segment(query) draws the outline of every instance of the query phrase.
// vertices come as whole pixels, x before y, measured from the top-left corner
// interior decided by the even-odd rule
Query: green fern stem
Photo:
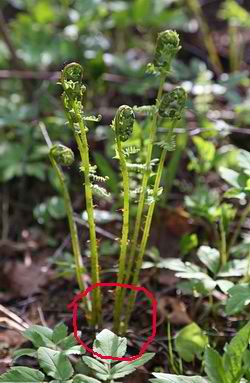
[[[128,245],[129,225],[129,176],[127,168],[126,161],[125,157],[123,153],[121,142],[119,135],[116,136],[117,149],[119,157],[120,163],[123,182],[123,194],[124,192],[123,201],[123,222],[122,231],[121,246],[119,262],[119,268],[118,272],[117,283],[123,283],[125,275],[126,268],[125,267],[127,252]],[[122,309],[122,305],[123,303],[121,297],[121,292],[125,290],[120,287],[117,287],[116,290],[115,306],[114,315],[114,330],[116,333],[119,329],[120,321],[120,317]]]
[[[140,230],[141,229],[142,219],[147,191],[147,187],[150,174],[150,162],[152,158],[153,147],[155,142],[156,132],[157,128],[157,124],[158,112],[155,112],[152,122],[149,139],[149,144],[147,148],[146,167],[147,171],[145,171],[142,182],[141,191],[139,199],[136,218],[134,228],[134,232],[131,243],[131,248],[129,256],[129,260],[128,262],[125,283],[128,283],[130,278],[136,252],[137,248]],[[163,88],[165,81],[166,75],[165,73],[161,75],[160,83],[156,100],[156,106],[159,104],[162,96]]]
[[[66,181],[62,170],[55,160],[51,154],[49,156],[52,165],[56,173],[58,179],[60,183],[63,197],[69,226],[71,236],[72,246],[75,261],[76,273],[77,280],[79,288],[82,291],[86,290],[87,287],[84,280],[83,275],[87,272],[83,264],[80,248],[79,239],[76,224],[74,220],[74,214],[70,196],[66,185]],[[91,303],[88,297],[83,298],[84,307],[86,311],[86,318],[89,324],[90,323],[91,315]]]
[[[162,151],[157,171],[154,185],[153,194],[154,201],[150,205],[148,210],[144,227],[143,232],[143,236],[141,242],[139,251],[135,267],[135,270],[132,282],[133,285],[138,285],[139,277],[147,244],[151,226],[153,216],[156,203],[157,196],[160,185],[160,183],[168,150],[165,147]],[[136,291],[132,291],[129,295],[129,300],[127,305],[124,326],[124,333],[127,329],[128,325],[133,309],[135,303],[136,295]],[[169,131],[166,140],[166,144],[171,142],[172,135],[178,120],[173,120],[172,125]]]
[[[77,101],[74,100],[72,103],[72,108],[76,117],[80,130],[80,135],[75,132],[75,136],[80,154],[84,171],[84,187],[85,191],[86,207],[88,218],[90,238],[91,264],[91,269],[92,283],[95,284],[100,282],[99,269],[99,261],[98,250],[95,225],[94,212],[93,195],[91,186],[90,171],[89,151],[88,144],[86,134],[86,128],[77,105]],[[102,320],[102,313],[101,294],[100,287],[98,287],[93,290],[92,325],[100,325]]]
[[[134,228],[134,232],[131,243],[131,247],[128,260],[125,277],[123,283],[127,284],[130,279],[135,257],[138,244],[139,235],[141,227],[145,201],[147,191],[147,187],[150,174],[150,163],[152,156],[153,147],[155,140],[157,125],[158,112],[154,114],[150,131],[149,142],[146,160],[146,169],[148,169],[144,174],[142,182],[141,191],[139,199],[136,218]],[[115,322],[119,322],[121,325],[121,310],[123,306],[126,293],[125,289],[120,289],[117,298],[119,302],[119,310],[116,315],[118,316]],[[163,88],[165,82],[166,74],[161,74],[160,83],[156,100],[156,105],[159,104],[162,96]],[[116,331],[120,332],[120,324]]]

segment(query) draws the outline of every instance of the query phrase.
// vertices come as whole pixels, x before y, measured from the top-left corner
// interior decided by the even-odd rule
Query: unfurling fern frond
[[[98,117],[94,116],[88,116],[82,115],[83,120],[85,121],[96,122],[100,122],[102,118],[102,116],[100,115],[96,116]]]
[[[60,144],[56,145],[54,145],[50,150],[50,154],[57,163],[63,166],[70,166],[74,161],[74,154],[72,150],[64,145]]]
[[[127,162],[127,167],[128,171],[132,172],[143,173],[146,171],[146,165],[144,164],[128,163]]]
[[[146,105],[142,106],[139,106],[141,107],[135,106],[133,108],[134,112],[139,114],[145,116],[153,115],[156,111],[156,106],[154,105]]]
[[[103,197],[110,198],[110,193],[108,192],[107,191],[104,187],[101,187],[97,184],[92,184],[91,186],[93,194],[97,196],[101,196]]]
[[[142,188],[140,187],[137,188],[132,190],[130,190],[130,196],[132,199],[136,199],[142,192]]]
[[[158,190],[156,195],[154,195],[153,189],[148,189],[147,191],[147,195],[146,202],[149,206],[150,205],[153,203],[157,202],[163,191],[163,187],[160,187]]]
[[[175,56],[181,48],[180,43],[179,34],[175,31],[167,30],[158,34],[157,43],[153,63],[148,65],[148,72],[155,73],[168,73],[170,70],[171,61]]]
[[[116,135],[120,140],[124,142],[127,141],[132,134],[133,130],[133,126],[135,121],[135,116],[132,108],[126,105],[123,105],[119,107],[114,120],[111,126],[115,130],[116,134]]]
[[[181,115],[186,103],[187,95],[186,91],[182,88],[178,87],[173,90],[165,94],[161,101],[159,108],[159,115],[164,118],[167,118],[171,120],[177,119],[177,120],[181,118]]]
[[[108,179],[109,181],[109,177],[108,176],[102,177],[104,176],[99,176],[95,174],[91,173],[93,174],[90,174],[90,176],[94,181],[98,182],[102,182],[105,183]]]
[[[61,83],[64,89],[65,94],[69,100],[69,98],[77,100],[81,102],[82,97],[84,92],[86,91],[86,87],[82,84],[83,74],[83,69],[81,65],[73,62],[65,66],[63,70],[62,69],[61,79]]]
[[[159,142],[156,143],[156,145],[157,145],[169,152],[174,151],[176,148],[176,137],[174,136],[171,137],[171,142],[168,142],[163,140]]]
[[[123,152],[126,157],[129,157],[131,155],[136,154],[141,151],[139,150],[141,149],[139,149],[135,147],[128,147],[124,149]]]

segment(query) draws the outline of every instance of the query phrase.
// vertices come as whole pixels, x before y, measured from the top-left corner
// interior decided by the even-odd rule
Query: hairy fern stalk
[[[162,191],[160,184],[167,153],[175,149],[174,129],[181,117],[186,101],[186,92],[181,88],[176,88],[164,94],[164,83],[171,69],[171,62],[181,48],[178,34],[174,31],[167,30],[158,35],[153,63],[148,65],[148,71],[159,76],[160,82],[155,105],[149,106],[132,107],[125,105],[120,106],[111,125],[114,131],[116,158],[119,162],[121,174],[123,202],[122,213],[123,217],[120,244],[120,253],[118,263],[117,281],[119,284],[128,283],[138,284],[144,256],[151,227],[155,206]],[[101,117],[85,116],[82,101],[82,97],[87,88],[82,84],[83,74],[83,69],[78,63],[70,63],[63,69],[61,79],[63,90],[62,100],[69,127],[71,128],[79,150],[81,161],[80,169],[84,177],[84,193],[89,227],[91,262],[91,275],[93,284],[100,282],[100,272],[98,246],[95,224],[93,194],[108,196],[109,195],[105,188],[99,186],[98,182],[105,182],[108,177],[102,177],[96,174],[96,166],[90,165],[90,155],[87,136],[88,130],[86,121],[99,121]],[[60,165],[69,165],[72,161],[73,153],[66,147],[60,145],[51,149],[50,158],[61,184],[67,213],[72,240],[72,246],[75,257],[77,281],[81,290],[86,288],[82,275],[85,271],[81,257],[78,237],[73,215],[73,210],[69,194]],[[126,331],[135,302],[136,294],[132,291],[126,298],[125,289],[117,286],[115,294],[114,321],[114,332],[119,333]],[[143,160],[138,148],[126,146],[133,133],[133,128],[136,113],[143,113],[150,116],[151,122],[145,156]],[[95,326],[100,325],[102,320],[102,297],[100,288],[95,288],[93,292],[92,302],[85,300],[86,316],[90,323]],[[158,141],[157,127],[163,119],[169,120],[169,128],[165,137]],[[135,221],[132,226],[130,216],[130,208],[132,196],[138,199],[137,210]],[[135,190],[131,190],[131,174],[140,173],[142,177]],[[153,157],[155,144],[160,148],[160,159]],[[135,161],[131,161],[130,156],[138,156]],[[128,304],[124,305],[127,298]]]
[[[80,169],[84,175],[84,189],[90,236],[91,268],[92,283],[95,284],[100,282],[99,269],[99,260],[94,213],[93,192],[96,188],[92,181],[93,175],[95,172],[90,163],[87,135],[88,130],[86,126],[85,121],[90,119],[85,117],[82,104],[82,97],[86,89],[82,83],[83,69],[78,63],[70,63],[62,70],[61,82],[64,92],[62,97],[63,99],[64,107],[69,124],[73,131],[74,135],[79,151],[81,159],[81,167]],[[99,286],[93,290],[92,318],[92,324],[97,325],[101,323],[102,312],[101,299],[101,292]]]

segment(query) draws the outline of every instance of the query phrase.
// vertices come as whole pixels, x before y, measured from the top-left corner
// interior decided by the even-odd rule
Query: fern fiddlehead
[[[61,186],[62,196],[63,196],[66,212],[70,231],[72,244],[72,248],[75,262],[77,282],[80,290],[83,291],[87,288],[84,279],[84,274],[87,272],[83,264],[80,248],[78,233],[75,221],[74,220],[74,213],[69,192],[67,187],[65,178],[61,166],[69,166],[73,163],[74,159],[74,154],[72,150],[64,145],[59,144],[51,147],[49,154],[50,161],[54,169]],[[90,323],[91,315],[90,316],[91,308],[91,303],[88,297],[84,297],[83,301],[86,313],[86,318],[89,324]]]
[[[127,252],[128,245],[129,225],[129,197],[130,193],[129,188],[129,177],[125,154],[122,148],[121,142],[127,141],[132,134],[133,130],[133,126],[135,121],[135,116],[132,108],[126,105],[123,105],[119,107],[114,120],[112,126],[115,132],[116,140],[116,146],[117,154],[119,158],[122,176],[123,184],[123,216],[122,235],[120,249],[119,266],[117,279],[117,283],[123,283],[125,274],[125,267]],[[114,331],[118,331],[119,329],[121,309],[122,309],[121,291],[122,291],[120,287],[117,287],[116,290],[115,304],[114,317]]]
[[[86,203],[86,208],[88,217],[90,240],[91,262],[91,269],[92,283],[95,284],[100,282],[99,269],[99,260],[94,215],[93,193],[91,179],[91,168],[89,156],[89,151],[87,137],[87,132],[88,130],[85,124],[85,118],[82,103],[82,97],[87,88],[82,84],[83,72],[83,68],[77,63],[72,63],[67,65],[66,65],[62,72],[61,79],[61,83],[64,90],[63,96],[63,103],[69,123],[73,130],[81,158],[81,169],[84,174],[84,187]],[[101,310],[101,296],[100,287],[93,289],[92,321],[94,325],[100,324],[102,315]]]

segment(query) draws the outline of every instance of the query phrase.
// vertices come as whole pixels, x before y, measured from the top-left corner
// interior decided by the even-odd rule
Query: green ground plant
[[[149,71],[160,76],[160,84],[155,106],[149,106],[135,107],[136,112],[142,109],[148,111],[152,119],[141,162],[137,160],[131,161],[130,157],[138,153],[138,148],[122,145],[132,137],[135,120],[135,113],[132,107],[124,105],[119,108],[111,126],[115,134],[115,158],[118,159],[121,171],[123,199],[123,211],[122,234],[120,244],[120,253],[118,267],[117,282],[138,284],[144,256],[146,249],[156,203],[162,192],[161,180],[167,153],[175,150],[175,141],[174,130],[181,117],[185,106],[187,95],[183,88],[178,87],[166,93],[164,91],[164,85],[166,77],[170,72],[171,62],[181,47],[177,32],[167,30],[158,35],[156,48],[153,63],[149,65]],[[90,150],[87,136],[88,130],[86,122],[98,122],[101,117],[85,116],[82,100],[87,87],[82,84],[83,74],[83,69],[78,63],[72,63],[65,66],[62,72],[61,83],[63,90],[62,100],[69,127],[73,133],[80,154],[81,162],[80,170],[84,177],[84,192],[89,229],[91,269],[92,284],[100,282],[100,266],[98,244],[96,233],[94,194],[109,197],[108,193],[99,183],[107,181],[108,177],[96,175],[96,165],[90,164]],[[80,276],[85,272],[81,256],[78,236],[70,197],[64,175],[60,165],[70,166],[74,159],[73,151],[60,144],[50,147],[50,159],[60,183],[69,223],[76,266],[76,273],[79,287],[82,291],[84,287],[84,279]],[[131,293],[128,298],[127,312],[123,318],[121,314],[125,298],[124,289],[117,287],[115,299],[114,318],[114,331],[119,332],[126,331],[135,302],[136,294]],[[137,187],[138,202],[133,235],[130,242],[131,231],[129,226],[131,222],[130,206],[131,202],[131,181],[130,172],[137,171],[142,175],[141,185]],[[94,325],[101,324],[102,302],[100,288],[96,288],[93,294],[92,308],[89,300],[85,302],[87,319]],[[158,122],[167,120],[168,128],[165,136],[158,137],[157,130]],[[158,146],[159,158],[153,158],[153,148]],[[146,219],[143,223],[143,214],[146,214]],[[120,327],[123,320],[125,321],[123,328]],[[139,236],[143,229],[143,237]]]
[[[0,376],[0,382],[5,383],[9,382],[42,383],[48,382],[59,383],[100,383],[104,381],[108,383],[115,383],[122,378],[134,372],[138,367],[142,366],[154,357],[155,353],[146,353],[141,357],[131,362],[127,361],[117,362],[113,360],[96,358],[84,355],[86,351],[82,346],[78,345],[73,334],[68,335],[68,329],[62,322],[53,329],[37,325],[32,326],[24,332],[24,337],[32,343],[33,348],[20,349],[14,352],[13,356],[15,361],[19,358],[24,357],[30,357],[34,359],[38,365],[39,369],[19,366],[13,367],[6,373]],[[121,338],[117,336],[109,330],[103,330],[97,335],[93,345],[94,352],[106,356],[111,356],[120,358],[125,355],[127,347],[127,342],[126,338]],[[85,371],[85,373],[77,373],[78,370]]]

